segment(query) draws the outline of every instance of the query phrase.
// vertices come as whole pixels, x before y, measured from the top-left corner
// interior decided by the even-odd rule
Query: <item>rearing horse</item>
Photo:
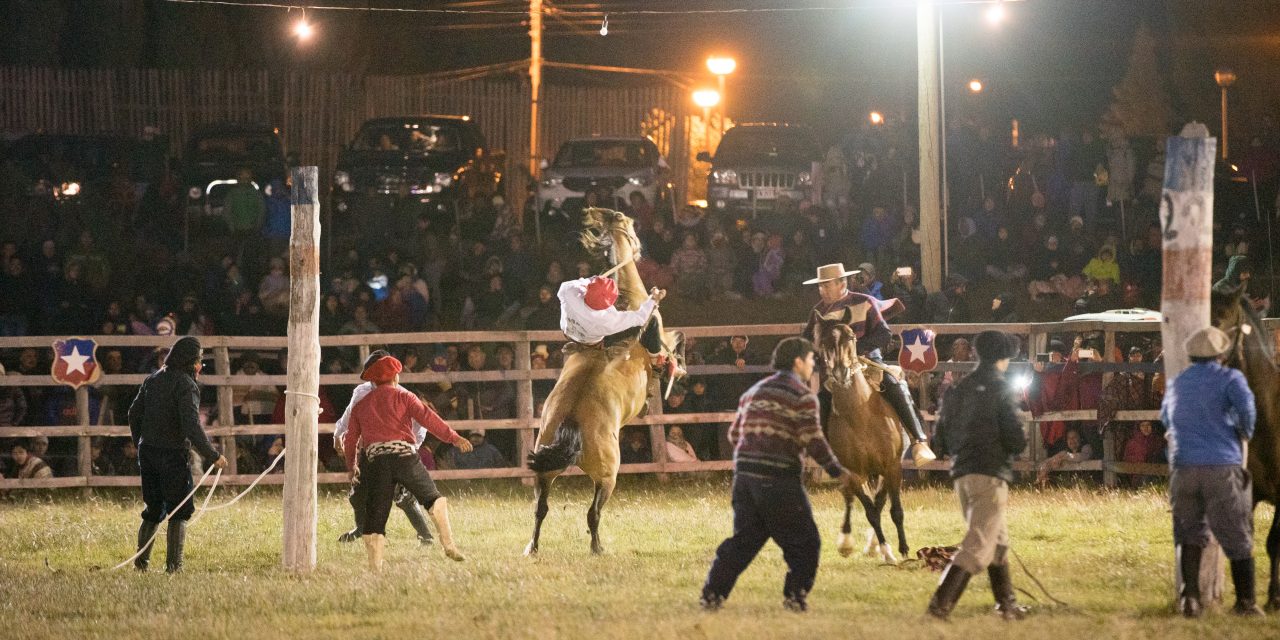
[[[1214,291],[1211,298],[1211,315],[1213,324],[1228,334],[1233,344],[1226,364],[1242,371],[1255,398],[1257,417],[1254,436],[1250,442],[1247,465],[1252,478],[1254,508],[1260,502],[1268,502],[1277,507],[1266,541],[1266,549],[1271,564],[1266,610],[1272,611],[1280,610],[1280,376],[1268,341],[1269,337],[1252,311],[1247,308],[1248,302],[1243,296]]]
[[[614,490],[620,461],[619,431],[623,425],[640,414],[646,403],[653,371],[648,350],[636,339],[629,338],[618,345],[604,348],[580,347],[567,356],[561,375],[544,405],[537,448],[529,457],[529,468],[537,473],[535,484],[535,527],[524,555],[537,554],[542,523],[548,512],[548,495],[554,479],[575,462],[594,483],[595,491],[587,516],[593,554],[603,553],[598,531],[601,511]],[[584,211],[584,228],[579,238],[590,255],[614,265],[624,265],[618,270],[619,304],[626,310],[637,310],[648,296],[633,260],[639,254],[640,244],[631,220],[620,212],[590,207]],[[652,320],[662,327],[656,311]]]
[[[854,549],[851,535],[851,513],[854,496],[860,501],[874,536],[868,540],[865,552],[873,557],[878,551],[884,562],[896,564],[897,560],[885,537],[881,521],[886,499],[890,502],[890,514],[898,533],[899,552],[905,556],[909,549],[906,541],[900,495],[902,482],[901,461],[904,449],[900,420],[893,409],[866,377],[866,366],[857,355],[857,337],[848,323],[851,319],[823,320],[814,310],[815,322],[813,341],[827,369],[826,387],[831,392],[832,404],[826,436],[837,458],[855,477],[844,491],[845,512],[837,547],[842,556],[850,556]]]

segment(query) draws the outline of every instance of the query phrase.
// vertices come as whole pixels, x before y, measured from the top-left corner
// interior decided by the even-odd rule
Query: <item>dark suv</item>
[[[334,177],[333,206],[336,212],[351,221],[363,218],[367,210],[400,209],[450,221],[457,213],[457,205],[465,198],[491,196],[502,192],[504,153],[490,151],[483,133],[470,117],[430,115],[371,119],[365,122],[353,140],[340,154]]]
[[[717,149],[714,158],[705,152],[698,153],[698,160],[713,164],[708,177],[708,206],[711,210],[727,214],[739,219],[751,219],[762,213],[776,211],[784,198],[794,202],[811,197],[813,186],[813,166],[821,158],[818,143],[806,128],[782,123],[753,123],[736,126],[726,132]]]
[[[74,205],[88,201],[99,206],[112,196],[112,189],[132,191],[134,196],[141,194],[163,174],[166,150],[165,140],[144,141],[118,136],[94,135],[31,134],[20,138],[3,148],[3,157],[22,177],[23,195],[39,199],[46,199],[58,205]]]
[[[278,180],[282,186],[287,182],[287,159],[277,128],[270,125],[255,124],[224,123],[200,127],[188,141],[183,155],[182,169],[184,184],[187,188],[187,206],[189,212],[215,215],[220,214],[226,192],[239,181],[239,173],[246,168],[250,171],[252,184],[260,191],[266,192],[272,182]]]

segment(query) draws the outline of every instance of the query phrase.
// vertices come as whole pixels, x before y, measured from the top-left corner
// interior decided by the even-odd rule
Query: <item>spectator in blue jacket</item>
[[[1199,577],[1201,555],[1211,530],[1229,559],[1237,600],[1232,613],[1244,616],[1263,615],[1255,601],[1255,568],[1252,553],[1252,494],[1250,477],[1245,468],[1242,442],[1253,437],[1256,417],[1255,399],[1241,371],[1223,366],[1224,357],[1232,342],[1225,333],[1214,327],[1205,327],[1191,336],[1185,345],[1192,364],[1179,374],[1166,389],[1160,415],[1169,439],[1170,489],[1175,544],[1178,548],[1183,583],[1179,596],[1179,610],[1184,616],[1193,618],[1201,615]]]

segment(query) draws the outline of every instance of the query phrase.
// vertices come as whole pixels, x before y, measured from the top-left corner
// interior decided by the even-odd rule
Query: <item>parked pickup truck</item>
[[[220,215],[226,192],[240,180],[240,172],[248,170],[253,187],[265,193],[272,182],[278,180],[282,186],[287,182],[287,167],[289,163],[277,128],[268,124],[221,123],[201,127],[188,140],[182,160],[182,173],[187,192],[187,212],[194,214]]]
[[[377,118],[365,122],[349,145],[340,153],[333,181],[332,205],[339,216],[351,224],[366,224],[371,220],[380,220],[389,211],[404,211],[404,216],[424,215],[445,222],[453,221],[463,201],[470,198],[487,198],[503,193],[505,154],[491,151],[481,130],[469,116],[427,115]]]
[[[818,144],[808,129],[783,123],[752,123],[735,126],[726,132],[713,157],[702,151],[696,158],[712,165],[708,178],[708,209],[740,219],[751,219],[762,213],[775,211],[783,197],[794,202],[811,197],[814,184],[812,171],[815,162],[820,159]]]

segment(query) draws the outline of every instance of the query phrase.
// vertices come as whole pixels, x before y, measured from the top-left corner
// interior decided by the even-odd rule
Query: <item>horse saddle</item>
[[[883,382],[886,373],[898,380],[904,379],[904,372],[902,368],[896,365],[891,365],[878,362],[865,357],[860,356],[859,359],[864,366],[864,375],[873,388],[879,389]]]

